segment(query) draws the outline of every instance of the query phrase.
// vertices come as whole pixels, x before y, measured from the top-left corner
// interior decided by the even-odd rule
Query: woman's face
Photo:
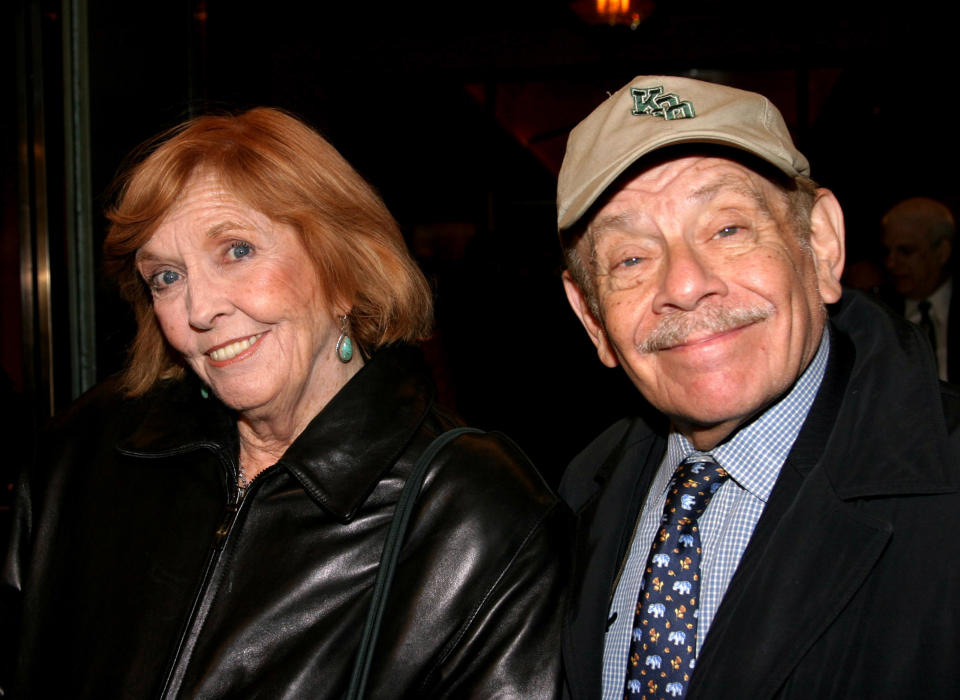
[[[339,313],[323,300],[315,269],[295,229],[274,221],[238,200],[221,186],[216,177],[202,174],[195,177],[146,244],[137,253],[137,268],[152,290],[154,309],[166,339],[224,403],[250,417],[270,420],[311,419],[358,368],[337,361],[334,348],[340,331]]]

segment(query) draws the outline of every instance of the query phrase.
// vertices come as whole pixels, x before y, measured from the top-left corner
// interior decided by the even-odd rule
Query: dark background
[[[907,195],[926,194],[957,208],[956,20],[953,10],[925,1],[899,5],[824,2],[786,3],[633,0],[642,18],[636,28],[592,21],[592,3],[535,0],[510,2],[250,3],[222,0],[135,3],[91,0],[81,6],[88,25],[90,177],[94,211],[101,212],[107,188],[126,152],[155,133],[199,112],[265,104],[289,109],[319,129],[383,195],[436,289],[438,334],[428,347],[445,400],[474,425],[505,430],[521,444],[551,481],[586,442],[619,415],[639,409],[639,398],[617,371],[604,370],[562,295],[554,206],[556,176],[568,131],[610,93],[638,74],[682,74],[764,92],[780,107],[817,180],[837,193],[847,212],[849,258],[878,258],[878,220],[887,207]],[[23,107],[17,81],[42,79],[53,262],[55,408],[73,399],[63,283],[62,144],[57,135],[69,113],[62,100],[63,3],[18,1],[4,12],[4,83],[9,109],[3,110],[3,362],[6,402],[27,417],[43,413],[27,361],[36,350],[22,342],[21,267],[24,188],[18,162],[25,129],[18,121],[37,112]],[[95,295],[97,377],[102,378],[119,368],[131,331],[130,316],[108,284],[98,283]],[[39,47],[40,63],[27,67],[13,54],[27,25],[29,46]],[[97,250],[106,225],[98,212],[94,224]],[[25,421],[14,435],[30,436],[35,423]],[[21,23],[19,13],[33,13],[35,24]]]

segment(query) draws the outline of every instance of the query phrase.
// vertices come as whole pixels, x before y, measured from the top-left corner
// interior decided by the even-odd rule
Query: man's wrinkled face
[[[597,346],[601,360],[610,367],[621,364],[641,393],[701,449],[708,449],[781,396],[803,372],[817,350],[825,322],[824,305],[840,297],[839,277],[843,262],[842,217],[832,195],[822,194],[815,203],[810,244],[803,242],[790,226],[786,198],[771,182],[741,164],[721,158],[694,156],[673,160],[648,169],[625,184],[593,217],[581,242],[581,254],[590,257],[601,318],[591,313],[583,295],[570,276],[564,276],[569,299]]]

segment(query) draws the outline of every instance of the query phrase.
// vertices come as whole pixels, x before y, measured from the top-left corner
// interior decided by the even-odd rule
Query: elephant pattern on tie
[[[678,468],[669,486],[660,526],[654,540],[645,570],[636,609],[625,684],[625,697],[631,700],[680,700],[685,696],[695,664],[701,547],[698,519],[714,494],[728,476],[718,464],[700,457],[695,461],[684,461]]]

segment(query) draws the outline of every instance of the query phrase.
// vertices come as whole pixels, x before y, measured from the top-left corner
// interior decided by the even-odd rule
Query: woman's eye
[[[236,241],[231,244],[230,255],[235,259],[239,259],[248,256],[252,253],[252,246],[245,242],[241,241]]]
[[[172,270],[163,270],[151,276],[150,283],[152,288],[159,290],[166,288],[180,280],[180,274]]]

